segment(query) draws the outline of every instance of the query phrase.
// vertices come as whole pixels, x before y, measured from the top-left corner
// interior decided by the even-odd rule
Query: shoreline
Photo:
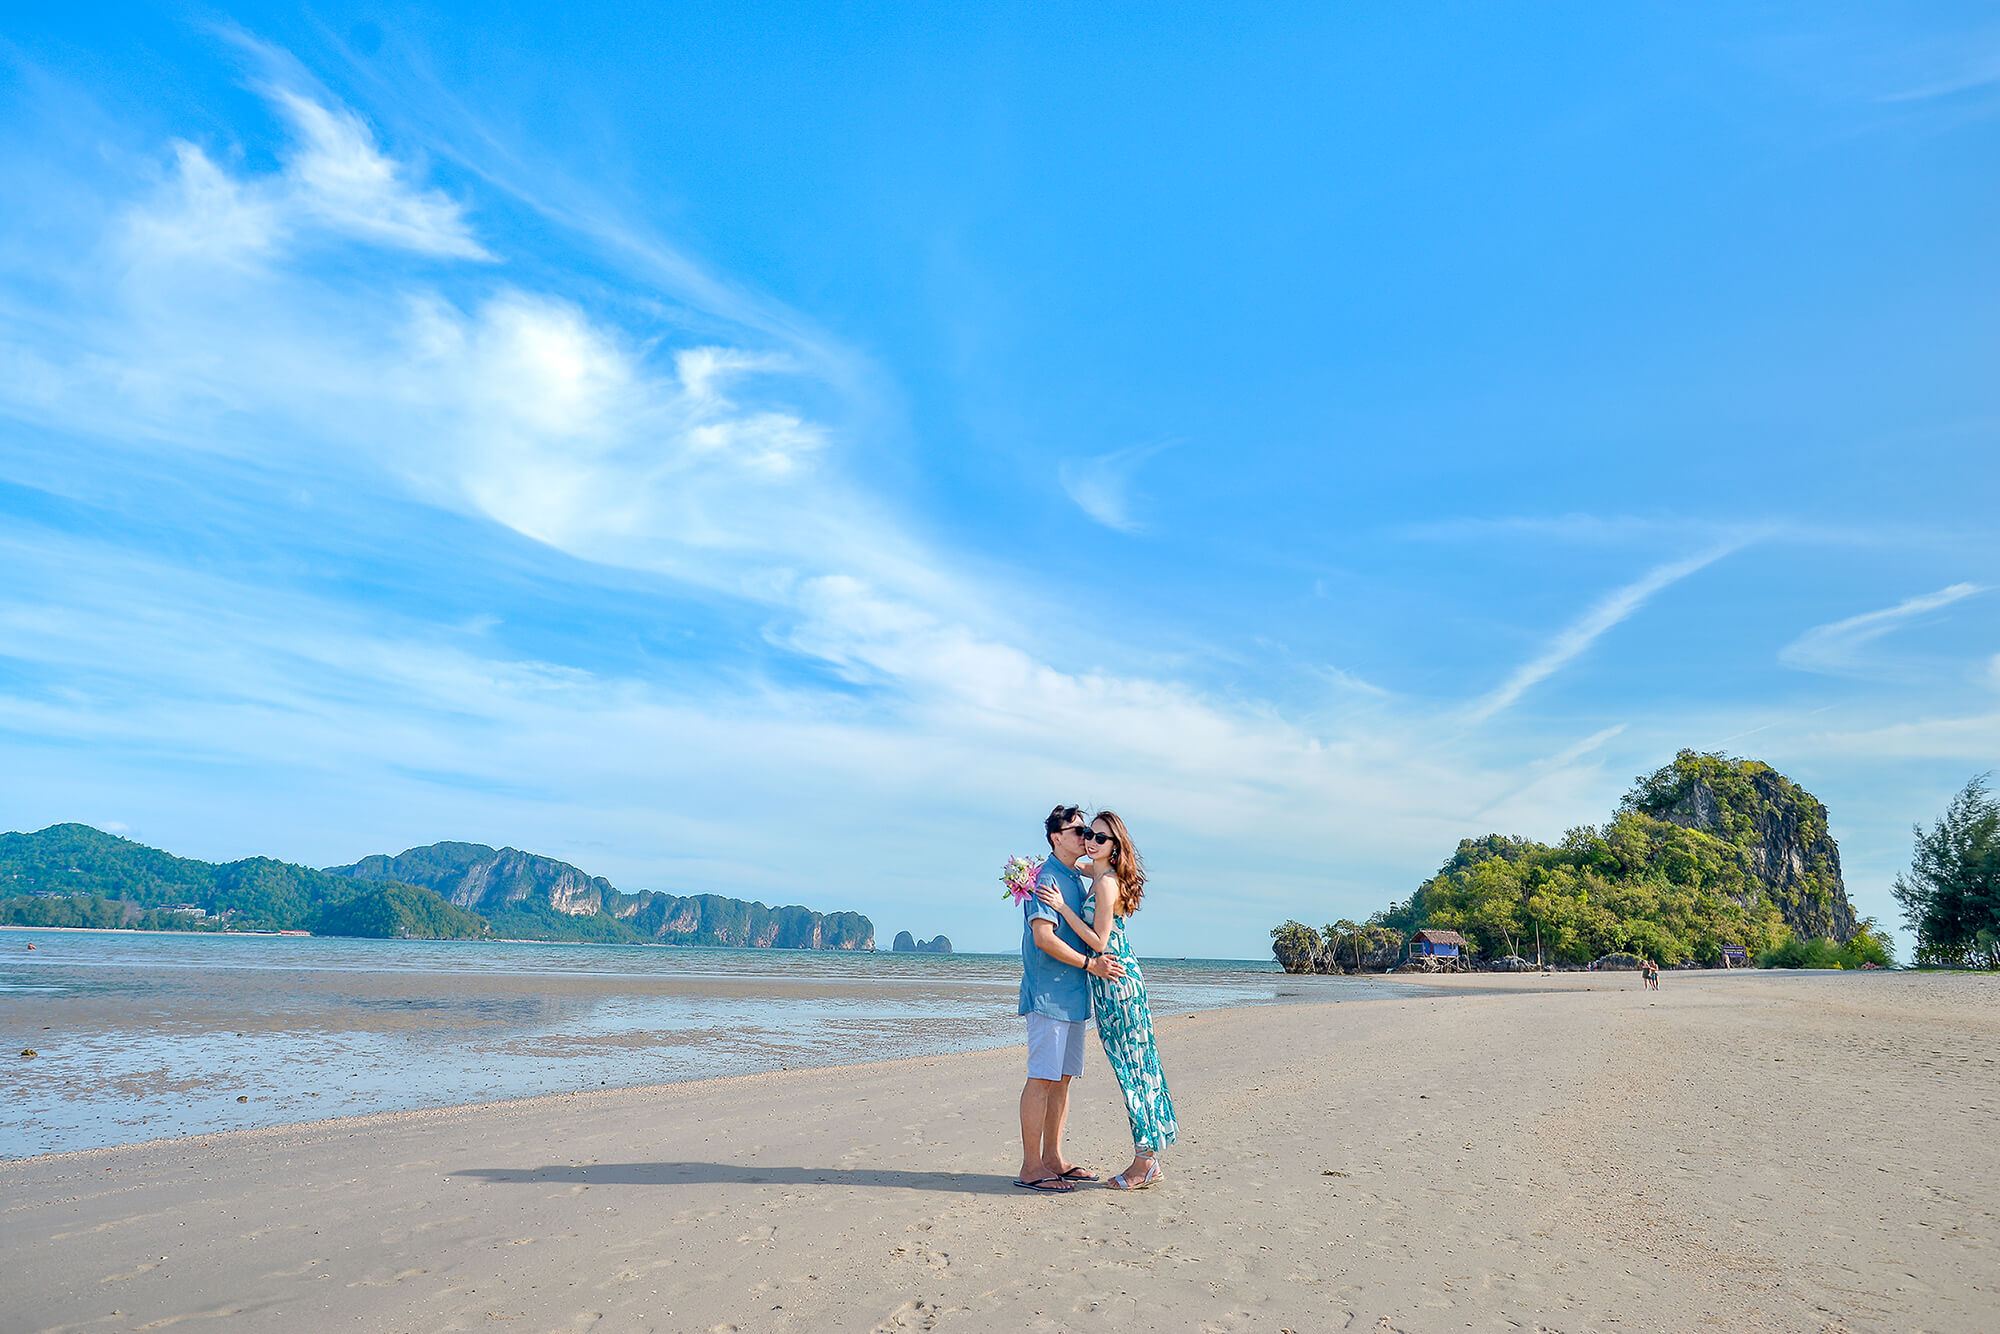
[[[1159,1015],[1159,1042],[1185,1130],[1156,1189],[1047,1198],[1013,1189],[1020,1047],[278,1126],[1,1162],[0,1249],[11,1258],[10,1317],[26,1329],[131,1329],[224,1314],[246,1329],[583,1328],[614,1330],[1244,1330],[1540,1328],[1558,1330],[1982,1331],[2000,1321],[2000,1200],[2000,1148],[1990,1136],[2000,984],[1964,975],[1689,975],[1654,994],[1598,976],[1333,1003]],[[1130,1153],[1115,1087],[1095,1042],[1071,1103],[1071,1158],[1110,1172]]]
[[[583,1089],[488,1100],[402,1108],[230,1128],[204,1133],[166,1136],[77,1149],[0,1158],[0,1173],[7,1167],[122,1152],[169,1148],[198,1142],[205,1148],[218,1141],[330,1129],[361,1129],[372,1123],[392,1124],[408,1118],[446,1119],[458,1114],[537,1109],[552,1111],[561,1103],[620,1095],[661,1095],[670,1090],[698,1092],[705,1086],[722,1086],[781,1075],[884,1069],[916,1063],[931,1064],[957,1058],[980,1056],[1023,1048],[1022,1042],[1005,1042],[995,1045],[894,1057],[794,1066],[595,1089]],[[1278,1000],[1242,1003],[1174,1017],[1184,1023],[1204,1016],[1274,1008],[1328,1009],[1406,999],[1399,996],[1374,999],[1330,1002]],[[1401,980],[1420,986],[1428,984],[1409,977]],[[1453,988],[1480,995],[1474,988]]]
[[[39,1055],[13,1063],[0,1155],[10,1159],[265,1125],[296,1124],[421,1107],[467,1106],[587,1089],[653,1086],[768,1069],[844,1066],[879,1058],[1007,1046],[1021,1040],[1014,1012],[1018,958],[927,955],[909,959],[843,953],[714,949],[547,948],[537,943],[399,942],[31,932],[0,952],[0,1025]],[[1345,979],[1298,979],[1249,965],[1163,962],[1153,974],[1156,1003],[1167,1010],[1378,995],[1392,988]]]

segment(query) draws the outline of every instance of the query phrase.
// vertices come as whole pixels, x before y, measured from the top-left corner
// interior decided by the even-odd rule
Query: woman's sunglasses
[[[1100,846],[1115,842],[1115,836],[1089,831],[1082,833],[1082,837],[1087,841]]]

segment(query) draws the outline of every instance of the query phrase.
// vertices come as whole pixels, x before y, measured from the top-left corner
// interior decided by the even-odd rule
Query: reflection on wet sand
[[[1014,1010],[1019,961],[1011,956],[882,954],[120,933],[0,931],[0,1025],[38,1055],[13,1066],[0,1156],[10,1157],[391,1110],[458,1105],[585,1089],[650,1085],[789,1067],[826,1066],[1007,1045],[1020,1040]],[[1256,962],[1148,961],[1156,1008],[1183,1011],[1372,995],[1380,985],[1344,979],[1292,978]]]

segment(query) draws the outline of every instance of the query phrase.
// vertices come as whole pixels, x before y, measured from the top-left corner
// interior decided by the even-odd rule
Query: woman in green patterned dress
[[[1037,895],[1066,919],[1069,926],[1092,950],[1110,955],[1125,967],[1122,979],[1091,978],[1092,1012],[1104,1049],[1123,1091],[1135,1147],[1132,1165],[1105,1183],[1114,1190],[1144,1189],[1163,1178],[1158,1154],[1178,1138],[1175,1114],[1157,1053],[1142,973],[1126,939],[1125,920],[1139,908],[1145,885],[1145,867],[1120,816],[1106,810],[1094,818],[1090,835],[1092,880],[1081,917],[1069,909],[1055,890],[1044,888]]]

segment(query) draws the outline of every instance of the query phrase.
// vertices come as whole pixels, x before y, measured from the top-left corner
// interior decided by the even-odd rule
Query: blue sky
[[[1467,835],[1561,836],[1686,745],[1767,759],[1827,802],[1858,909],[1888,919],[1911,827],[2000,757],[2000,302],[2000,25],[1986,6],[1342,7],[609,6],[161,8],[9,15],[0,76],[0,825],[85,820],[188,856],[338,862],[446,838],[512,844],[569,859],[621,885],[865,910],[878,927],[1004,950],[1019,937],[995,877],[1057,798],[1120,808],[1154,863],[1142,952],[1262,956],[1276,921],[1359,915],[1407,893]]]

